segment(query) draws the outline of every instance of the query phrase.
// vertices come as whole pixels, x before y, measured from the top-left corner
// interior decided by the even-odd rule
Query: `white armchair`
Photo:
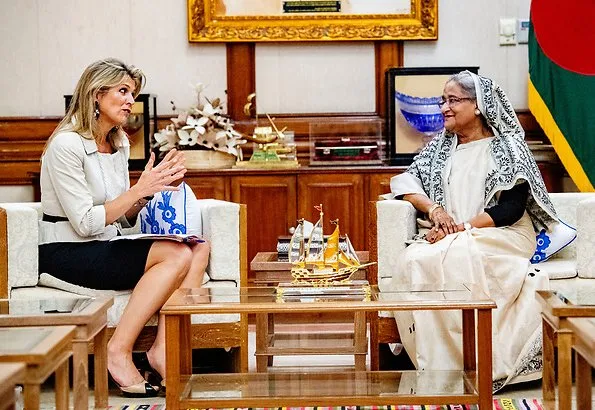
[[[101,291],[72,285],[46,274],[38,275],[38,222],[42,216],[40,203],[0,203],[0,298],[42,298],[108,295],[114,297],[114,304],[108,312],[108,337],[117,324],[130,295],[131,291]],[[210,242],[211,252],[207,271],[208,279],[204,287],[247,286],[246,235],[246,206],[218,200],[206,199],[199,200],[201,212],[203,235]],[[247,339],[247,318],[243,315],[196,315],[192,317],[193,348],[210,348],[217,347],[234,348],[236,369],[244,372],[248,371]],[[149,322],[137,340],[135,349],[146,350],[151,344],[156,331],[157,318],[155,315]]]
[[[571,292],[580,298],[580,294],[595,293],[595,220],[592,216],[595,212],[595,193],[551,193],[551,198],[558,215],[566,223],[577,228],[577,238],[570,244],[547,261],[531,266],[535,269],[542,269],[548,273],[551,289],[566,292]],[[411,239],[417,232],[415,208],[408,202],[399,200],[383,200],[376,202],[370,202],[369,216],[370,224],[369,242],[370,260],[376,260],[379,264],[368,268],[368,279],[371,284],[378,284],[381,291],[390,282],[395,264],[406,245],[405,241]],[[371,335],[370,340],[372,369],[379,368],[379,344],[396,342],[400,340],[394,318],[382,313],[378,316],[374,315],[371,319]]]

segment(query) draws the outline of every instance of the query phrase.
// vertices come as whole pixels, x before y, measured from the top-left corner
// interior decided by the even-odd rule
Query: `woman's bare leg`
[[[210,245],[206,242],[197,244],[192,247],[192,262],[189,270],[186,276],[178,288],[199,288],[202,284],[203,277],[208,263],[210,251]],[[165,377],[165,327],[164,322],[160,316],[158,324],[157,334],[153,344],[147,353],[148,358],[151,365],[159,374]]]
[[[134,343],[147,322],[155,312],[157,312],[185,277],[192,262],[193,255],[188,247],[183,244],[167,241],[156,241],[151,247],[147,259],[145,272],[135,287],[113,335],[108,344],[108,368],[115,381],[122,386],[129,386],[142,382],[143,378],[134,365],[132,359],[132,351]]]

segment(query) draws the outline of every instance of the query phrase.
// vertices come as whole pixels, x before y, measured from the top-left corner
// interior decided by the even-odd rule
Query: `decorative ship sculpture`
[[[291,239],[289,247],[289,260],[292,264],[291,272],[294,284],[307,284],[315,286],[328,286],[351,283],[351,277],[358,269],[375,264],[376,262],[361,264],[354,249],[346,234],[347,252],[343,251],[339,246],[340,231],[338,219],[331,221],[335,228],[333,233],[324,242],[323,225],[323,205],[314,207],[320,214],[319,219],[313,227],[307,242],[304,233],[304,219],[300,219]]]

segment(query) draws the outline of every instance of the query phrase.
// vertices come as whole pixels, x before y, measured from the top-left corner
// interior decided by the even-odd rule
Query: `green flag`
[[[529,36],[529,85],[528,96],[529,108],[543,129],[567,171],[579,189],[584,192],[594,192],[595,180],[595,29],[595,2],[591,0],[532,0]]]

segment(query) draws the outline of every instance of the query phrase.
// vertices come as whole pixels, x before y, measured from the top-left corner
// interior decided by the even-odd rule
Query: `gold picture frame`
[[[394,40],[436,40],[438,36],[438,0],[394,0],[394,5],[388,6],[386,0],[348,0],[323,2],[318,1],[250,0],[187,0],[188,14],[188,38],[190,42],[258,42],[317,41]],[[323,3],[336,3],[341,10],[336,12],[315,11],[324,10]],[[293,12],[287,12],[289,2],[295,7]]]

